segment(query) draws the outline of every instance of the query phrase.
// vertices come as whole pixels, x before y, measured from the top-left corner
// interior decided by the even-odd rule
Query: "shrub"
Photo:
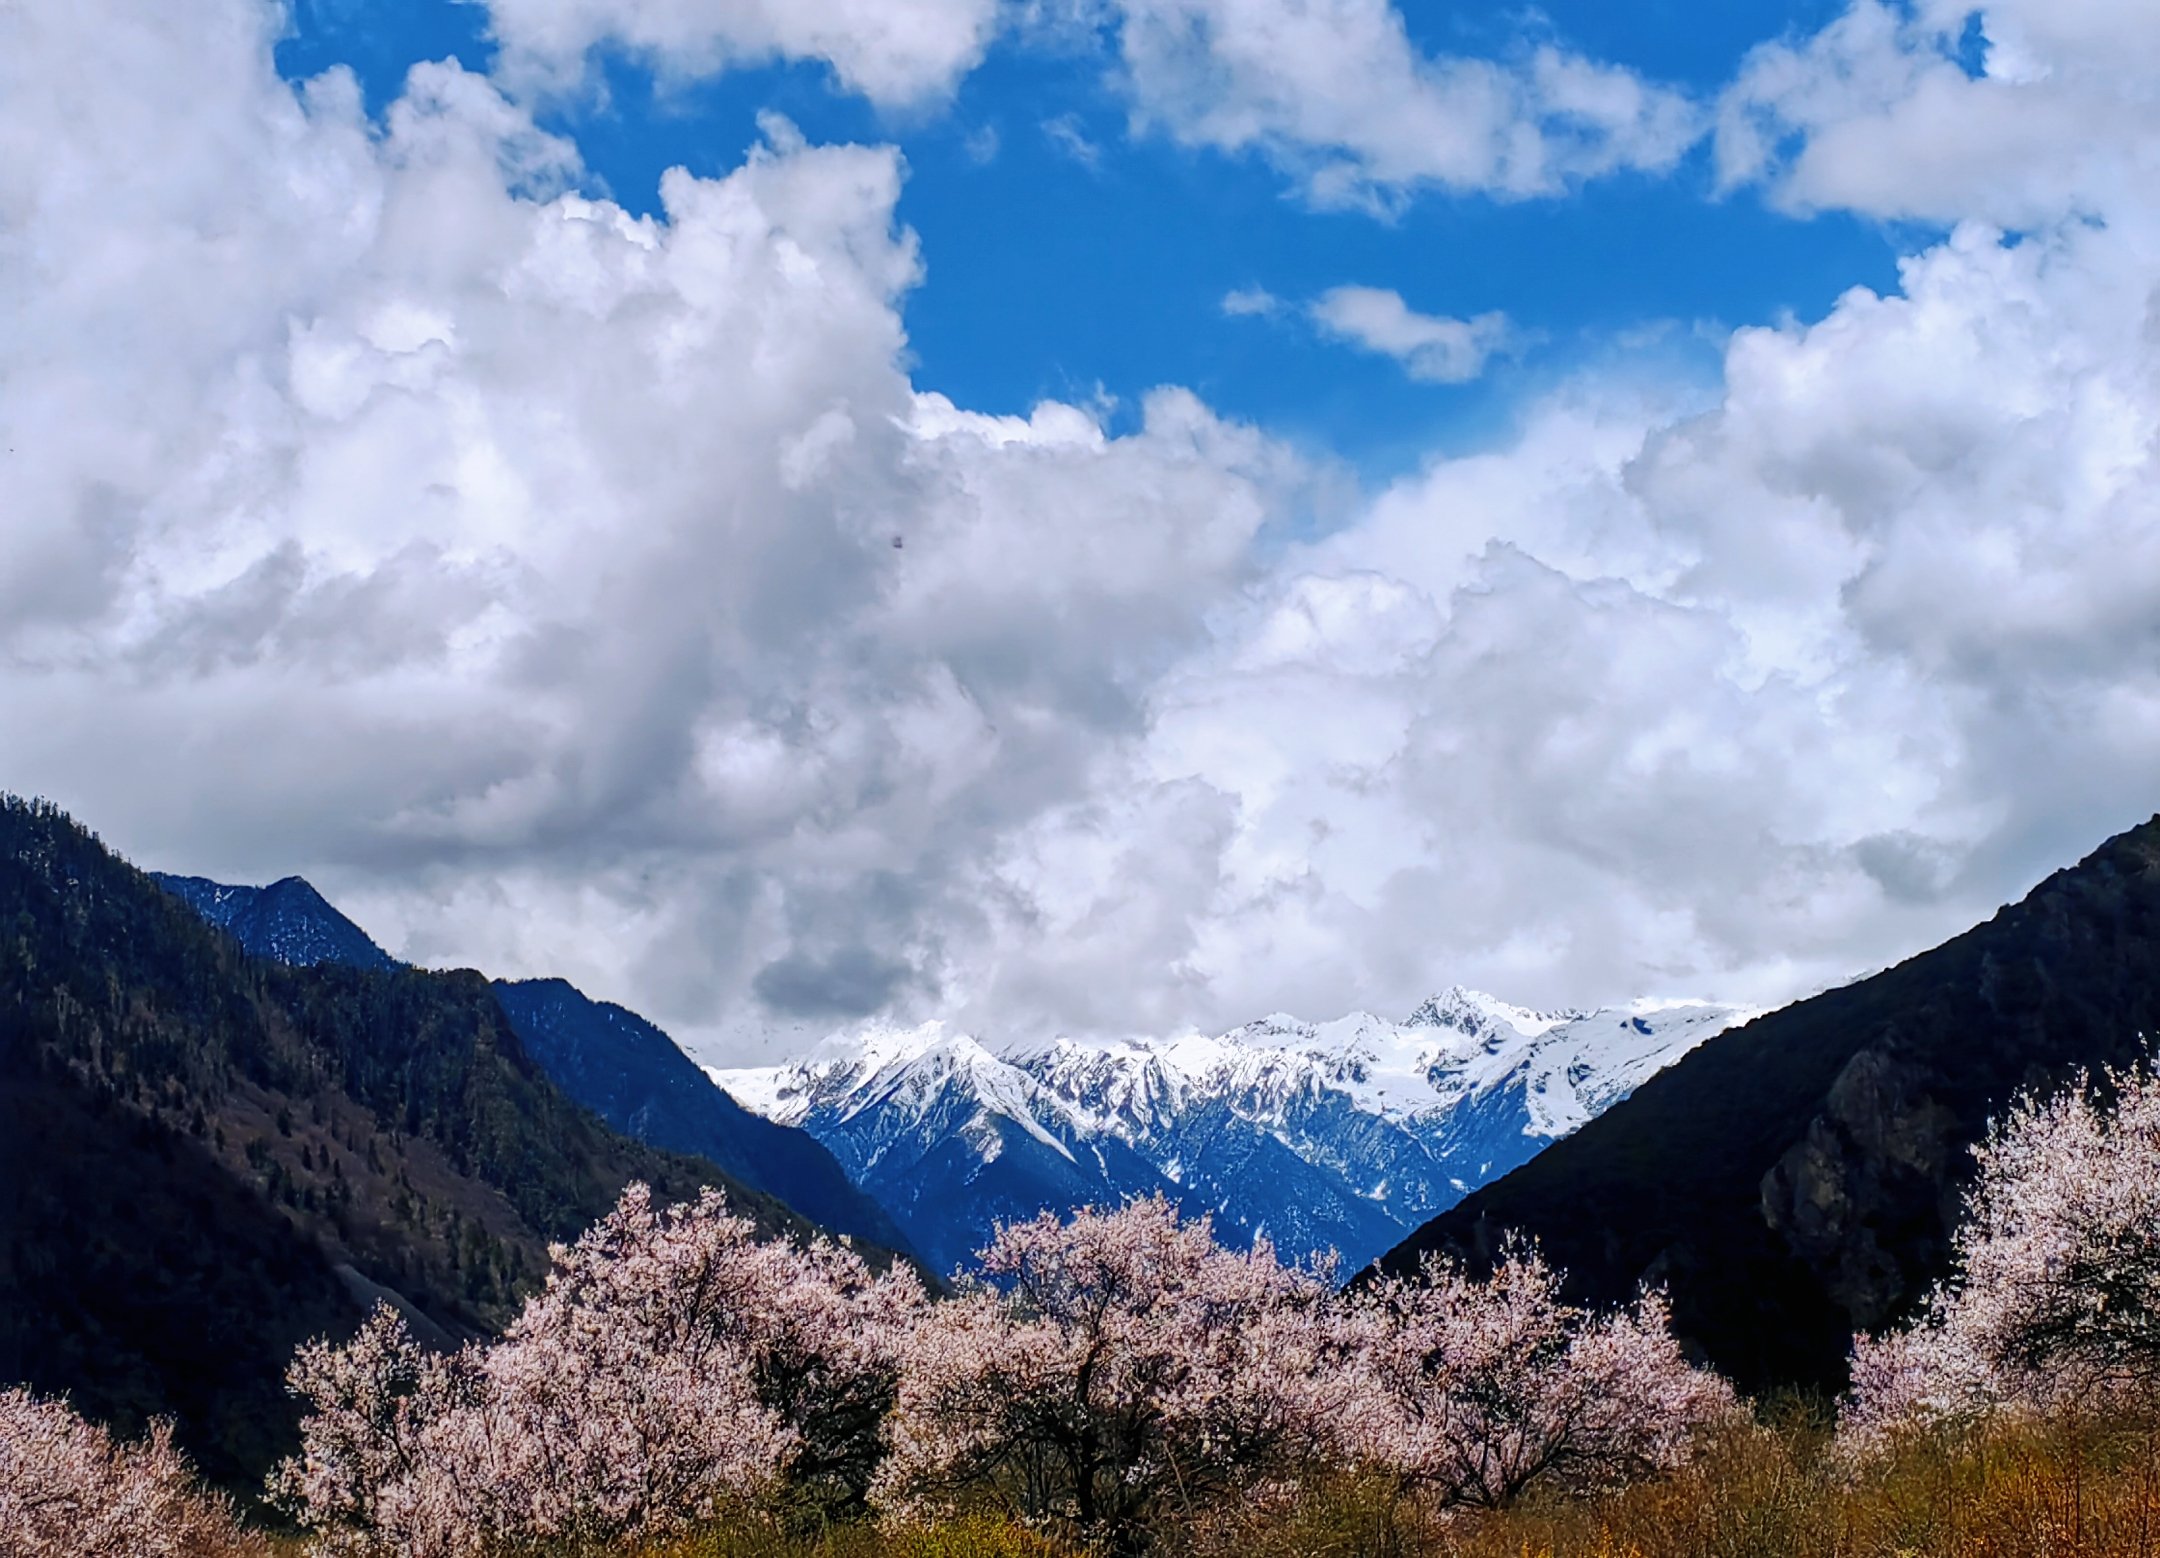
[[[2160,1379],[2160,1080],[2146,1074],[2109,1074],[2098,1091],[2085,1079],[2050,1099],[2021,1099],[1975,1151],[1978,1171],[1954,1245],[1955,1275],[1932,1294],[1919,1320],[1903,1330],[1857,1343],[1841,1434],[1847,1458],[1885,1454],[1900,1436],[1950,1425],[1972,1425],[1998,1410],[2021,1414],[2148,1396]]]
[[[908,1338],[880,1496],[887,1507],[911,1515],[948,1513],[985,1498],[1032,1522],[1062,1522],[1094,1541],[1132,1548],[1172,1509],[1188,1516],[1316,1457],[1328,1433],[1341,1372],[1327,1366],[1328,1285],[1317,1275],[1281,1265],[1265,1244],[1243,1255],[1217,1246],[1205,1221],[1182,1222],[1174,1206],[1158,1196],[1111,1211],[1082,1210],[1063,1223],[1051,1214],[1001,1228],[982,1256],[983,1284],[926,1314]]]
[[[60,1402],[39,1399],[20,1389],[0,1390],[0,1547],[12,1558],[237,1558],[262,1552],[260,1544],[240,1531],[227,1502],[199,1488],[184,1457],[175,1449],[169,1424],[158,1423],[138,1442],[119,1441]]]
[[[1600,1317],[1560,1301],[1555,1273],[1533,1250],[1509,1251],[1488,1279],[1475,1280],[1453,1263],[1430,1256],[1415,1279],[1383,1278],[1351,1296],[1342,1342],[1354,1360],[1356,1411],[1345,1420],[1358,1460],[1445,1506],[1501,1507],[1542,1481],[1573,1490],[1612,1486],[1683,1465],[1703,1435],[1736,1419],[1738,1401],[1719,1377],[1687,1364],[1671,1335],[1662,1297],[1647,1295],[1633,1309]]]
[[[903,1524],[878,1527],[865,1524],[842,1525],[812,1536],[776,1534],[768,1525],[747,1522],[724,1525],[643,1553],[639,1558],[1082,1558],[1080,1551],[1002,1518],[965,1516],[928,1526]]]
[[[905,1271],[875,1279],[851,1251],[822,1242],[806,1250],[760,1241],[715,1191],[683,1206],[657,1212],[645,1187],[637,1185],[573,1246],[553,1250],[554,1271],[500,1341],[441,1358],[424,1354],[386,1308],[343,1347],[312,1343],[294,1359],[291,1387],[309,1403],[301,1453],[273,1476],[273,1495],[326,1553],[461,1558],[534,1542],[601,1545],[675,1532],[796,1485],[821,1498],[832,1487],[859,1498],[877,1458],[877,1430],[897,1377],[897,1333],[922,1302],[921,1286]]]

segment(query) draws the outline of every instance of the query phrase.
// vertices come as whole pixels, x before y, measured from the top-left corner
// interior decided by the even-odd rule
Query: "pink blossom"
[[[1553,1270],[1531,1249],[1509,1251],[1488,1279],[1474,1280],[1456,1264],[1430,1257],[1416,1279],[1384,1278],[1349,1296],[1345,1343],[1352,1349],[1360,1406],[1345,1423],[1358,1459],[1447,1505],[1499,1507],[1542,1479],[1573,1488],[1611,1484],[1671,1469],[1684,1461],[1704,1431],[1736,1418],[1738,1402],[1720,1378],[1688,1364],[1671,1336],[1663,1298],[1653,1294],[1618,1314],[1598,1316],[1562,1302]]]
[[[1931,1295],[1921,1316],[1904,1330],[1858,1343],[1840,1433],[1848,1454],[1871,1455],[1909,1432],[1976,1421],[1997,1412],[2030,1412],[2150,1390],[2160,1379],[2160,1081],[2147,1073],[2110,1073],[2098,1090],[2084,1077],[2055,1097],[2019,1100],[1974,1151],[1978,1171],[1953,1248],[1954,1275]]]
[[[1063,1223],[1052,1214],[1001,1228],[982,1256],[983,1284],[926,1314],[909,1335],[878,1498],[891,1510],[933,1513],[974,1497],[1001,1497],[1023,1518],[1065,1520],[1094,1535],[1126,1535],[1168,1509],[1196,1510],[1312,1459],[1327,1442],[1341,1381],[1326,1340],[1329,1288],[1320,1274],[1282,1266],[1264,1243],[1244,1255],[1219,1248],[1205,1222],[1182,1223],[1174,1206],[1157,1197],[1110,1211],[1082,1210]]]
[[[876,1279],[852,1252],[820,1240],[807,1249],[762,1241],[712,1190],[693,1203],[657,1212],[644,1185],[631,1186],[616,1209],[571,1246],[556,1248],[551,1276],[500,1341],[437,1358],[420,1353],[393,1314],[383,1309],[345,1346],[311,1345],[294,1360],[291,1385],[309,1404],[301,1454],[279,1469],[272,1489],[329,1554],[467,1558],[512,1543],[551,1541],[597,1545],[677,1531],[726,1509],[767,1498],[792,1476],[815,1485],[866,1490],[877,1451],[877,1429],[897,1374],[898,1332],[922,1301],[921,1285],[904,1272]]]
[[[261,1543],[241,1534],[225,1501],[200,1489],[173,1441],[170,1425],[159,1422],[139,1442],[121,1442],[61,1404],[12,1389],[0,1392],[0,1548],[12,1558],[232,1558],[261,1552]]]

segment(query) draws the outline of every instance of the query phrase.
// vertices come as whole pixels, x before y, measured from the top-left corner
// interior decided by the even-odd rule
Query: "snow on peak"
[[[942,1228],[939,1218],[969,1220],[954,1195],[985,1217],[1029,1212],[988,1188],[999,1173],[1012,1196],[1040,1195],[1044,1158],[1012,1168],[1007,1149],[1031,1137],[1063,1161],[1069,1194],[1082,1197],[1143,1192],[1151,1174],[1227,1226],[1303,1228],[1312,1255],[1332,1241],[1358,1264],[1427,1217],[1594,1117],[1706,1038],[1754,1014],[1704,1003],[1646,1000],[1585,1012],[1539,1012],[1456,986],[1432,996],[1400,1023],[1360,1011],[1318,1024],[1277,1012],[1222,1033],[1102,1040],[1065,1037],[992,1043],[934,1022],[913,1028],[872,1027],[832,1039],[790,1065],[709,1072],[745,1106],[825,1140],[859,1184],[875,1189],[924,1248],[975,1249],[988,1227]],[[941,1177],[939,1143],[963,1143],[983,1180],[976,1190]]]
[[[1425,999],[1404,1022],[1406,1027],[1448,1028],[1477,1038],[1499,1029],[1528,1037],[1547,1032],[1560,1023],[1584,1015],[1578,1012],[1543,1013],[1509,1004],[1483,992],[1456,985]]]
[[[957,1084],[973,1088],[986,1106],[1045,1136],[1112,1134],[1138,1144],[1198,1101],[1222,1102],[1248,1120],[1274,1121],[1326,1094],[1338,1094],[1360,1112],[1392,1120],[1416,1120],[1453,1111],[1466,1101],[1510,1086],[1523,1091],[1525,1134],[1552,1138],[1570,1131],[1703,1039],[1754,1014],[1698,1002],[1647,1000],[1591,1011],[1540,1012],[1457,986],[1429,997],[1401,1024],[1361,1012],[1315,1024],[1278,1012],[1215,1036],[1192,1031],[1161,1039],[1085,1040],[1068,1037],[992,1048],[937,1021],[913,1029],[874,1028],[827,1041],[802,1061],[780,1066],[709,1073],[742,1103],[783,1123],[801,1123],[813,1109],[836,1110],[843,1118],[871,1104],[921,1111],[941,1088]]]

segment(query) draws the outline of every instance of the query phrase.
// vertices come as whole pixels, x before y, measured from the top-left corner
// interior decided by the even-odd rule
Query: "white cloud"
[[[1817,35],[1762,46],[1751,55],[1718,107],[1716,147],[1720,179],[1727,187],[1763,180],[1780,203],[1799,211],[1841,206],[1880,216],[1944,221],[1978,218],[2009,226],[2033,226],[2075,213],[2122,212],[2124,195],[2148,186],[2160,169],[2160,100],[2150,88],[2160,64],[2160,11],[2140,0],[2000,0],[1982,7],[1963,0],[1923,0],[1910,6],[1857,0]],[[1984,42],[1981,73],[1969,76],[1958,53],[1968,22],[1977,19]]]
[[[988,417],[910,382],[901,309],[921,270],[890,149],[807,145],[782,126],[725,177],[667,176],[658,217],[563,193],[576,155],[468,73],[425,66],[378,134],[342,74],[294,93],[271,70],[271,6],[88,1],[0,10],[0,420],[10,497],[0,568],[0,782],[60,798],[146,863],[254,878],[304,870],[405,954],[571,978],[739,1056],[766,1030],[807,1038],[868,1008],[1013,1030],[1222,1024],[1267,1009],[1398,1008],[1454,977],[1538,1003],[1663,991],[1771,1000],[1913,950],[1961,927],[2151,805],[2160,759],[2160,372],[2149,342],[2160,251],[2146,185],[2093,181],[2105,223],[2052,225],[2015,244],[1976,224],[1906,263],[1900,295],[1849,294],[1823,321],[1739,332],[1710,400],[1590,378],[1533,405],[1508,443],[1428,464],[1307,538],[1325,474],[1177,389],[1155,393],[1128,434],[1081,405]]]
[[[665,79],[695,78],[776,59],[823,61],[842,86],[885,106],[906,106],[947,95],[982,58],[997,24],[997,0],[484,0],[502,50],[501,72],[511,83],[561,91],[582,81],[593,52],[613,48],[638,58]]]
[[[1042,121],[1042,132],[1052,145],[1067,158],[1092,172],[1099,169],[1102,161],[1102,148],[1085,133],[1078,115],[1067,113]]]
[[[2160,478],[2150,434],[2160,408],[2147,319],[2159,255],[2113,230],[2076,229],[2012,247],[1975,228],[1908,264],[1904,296],[1851,295],[1820,324],[1744,331],[1731,341],[1723,397],[1698,410],[1586,381],[1536,407],[1515,442],[1477,457],[1439,461],[1381,493],[1354,524],[1286,556],[1210,642],[1154,686],[1147,737],[1082,803],[1059,803],[1016,836],[1001,867],[1036,915],[1008,928],[1074,959],[1077,1021],[1225,1022],[1271,1010],[1404,1009],[1439,971],[1540,1002],[1587,1002],[1645,989],[1774,1001],[1903,956],[1963,928],[2153,806],[2160,736]],[[1041,962],[1006,951],[985,1006],[1054,1005]],[[1151,989],[1111,977],[1157,957],[1172,973]]]
[[[551,190],[571,157],[474,75],[423,66],[378,138],[342,74],[295,94],[272,73],[273,8],[229,0],[180,16],[109,1],[0,13],[0,134],[10,149],[0,200],[0,418],[11,460],[10,545],[0,557],[0,737],[9,784],[62,797],[150,862],[247,875],[310,871],[404,952],[511,971],[555,968],[694,1030],[786,1014],[831,1021],[870,1000],[930,1002],[939,961],[979,914],[965,869],[1012,823],[1084,787],[1096,752],[1134,730],[1152,676],[1202,635],[1201,611],[1251,574],[1250,542],[1303,479],[1291,457],[1174,390],[1149,398],[1136,431],[1112,438],[1086,408],[1045,405],[1029,420],[978,418],[908,383],[899,302],[921,273],[913,236],[893,224],[901,168],[890,149],[806,146],[784,126],[725,178],[667,174],[656,218]]]
[[[1118,79],[1138,130],[1160,130],[1184,145],[1260,154],[1290,173],[1315,203],[1388,209],[1425,190],[1484,192],[1509,199],[1556,194],[1582,181],[1625,171],[1666,173],[1702,135],[1703,113],[1684,93],[1549,43],[1523,46],[1502,60],[1423,53],[1411,40],[1393,0],[1038,0],[1001,6],[998,0],[483,0],[501,50],[496,74],[515,94],[560,93],[590,85],[595,57],[619,52],[652,69],[663,83],[692,80],[774,60],[823,61],[841,86],[886,107],[913,107],[948,97],[1006,29],[1060,48],[1105,31],[1115,34]],[[1101,146],[1068,113],[1043,120],[1043,131],[1080,164],[1096,167]]]
[[[1105,0],[1103,10],[1117,25],[1123,82],[1137,121],[1184,144],[1263,155],[1293,175],[1317,203],[1387,205],[1424,190],[1483,192],[1510,198],[1554,194],[1575,183],[1626,170],[1666,172],[1700,136],[1700,112],[1683,94],[1546,44],[1508,62],[1425,54],[1408,38],[1400,12],[1387,0]]]
[[[1226,317],[1275,317],[1282,313],[1286,306],[1281,299],[1263,287],[1255,286],[1230,290],[1224,296],[1219,306]]]
[[[1424,382],[1458,384],[1479,378],[1491,356],[1507,347],[1513,333],[1505,314],[1491,312],[1465,319],[1428,315],[1410,309],[1398,292],[1388,289],[1345,285],[1328,290],[1310,304],[1309,315],[1325,334],[1370,352],[1394,358],[1411,378]]]

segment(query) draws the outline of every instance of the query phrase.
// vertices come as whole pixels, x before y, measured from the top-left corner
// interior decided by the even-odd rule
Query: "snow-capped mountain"
[[[1215,1036],[992,1046],[934,1023],[914,1030],[875,1030],[830,1041],[812,1056],[782,1067],[711,1071],[714,1080],[748,1107],[820,1138],[857,1183],[891,1212],[917,1250],[942,1269],[961,1265],[999,1220],[1162,1190],[1235,1241],[1264,1235],[1290,1256],[1337,1250],[1349,1268],[1364,1265],[1422,1222],[1590,1119],[1698,1043],[1753,1014],[1703,1003],[1646,1001],[1589,1012],[1538,1013],[1458,988],[1431,998],[1400,1024],[1362,1013],[1315,1025],[1276,1015]]]

